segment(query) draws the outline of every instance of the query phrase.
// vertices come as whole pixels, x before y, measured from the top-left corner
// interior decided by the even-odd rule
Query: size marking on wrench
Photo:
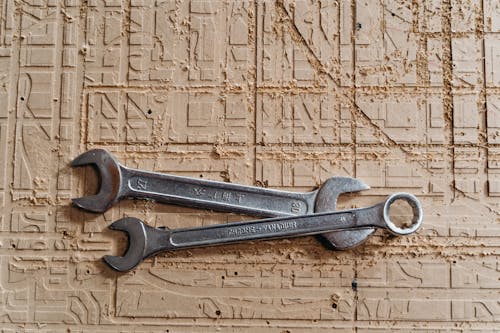
[[[341,230],[350,230],[369,227],[384,228],[396,235],[407,235],[416,231],[422,223],[423,215],[421,204],[413,195],[406,193],[397,193],[388,197],[384,202],[370,207],[350,210],[289,217],[249,221],[201,227],[170,230],[166,228],[151,228],[138,219],[129,217],[118,220],[110,225],[110,229],[126,232],[128,236],[128,248],[124,256],[104,256],[104,261],[112,268],[119,271],[127,271],[133,269],[144,259],[164,251],[171,251],[181,249],[217,245],[262,239],[275,239],[289,237],[297,237]],[[390,220],[389,213],[390,206],[397,200],[404,200],[410,204],[413,213],[411,226],[399,227]]]
[[[227,191],[221,191],[214,188],[200,187],[195,186],[190,189],[185,189],[188,191],[192,190],[192,193],[184,193],[185,196],[193,196],[198,199],[214,201],[219,201],[237,204],[242,204],[242,200],[246,194],[244,193],[238,193],[236,190],[231,192]],[[167,192],[168,189],[165,188],[164,184],[150,183],[147,179],[138,177],[131,177],[128,182],[129,189],[139,192],[144,192],[157,193],[159,194]],[[171,188],[169,193],[179,189]]]
[[[95,149],[83,153],[73,160],[72,167],[88,165],[94,165],[100,174],[100,188],[98,194],[73,199],[74,204],[83,209],[100,213],[105,211],[121,199],[127,197],[134,197],[152,199],[160,202],[250,215],[262,217],[292,216],[331,211],[335,210],[338,196],[343,193],[360,191],[370,188],[360,180],[346,177],[333,177],[324,182],[320,188],[314,191],[302,193],[276,190],[250,186],[151,172],[128,168],[122,165],[108,152],[102,149]],[[328,233],[320,235],[335,249],[347,249],[358,245],[376,230],[372,228],[360,229]]]
[[[307,196],[300,193],[294,193],[295,201],[289,196],[284,196],[272,195],[272,206],[267,202],[270,198],[270,193],[263,191],[256,191],[257,187],[250,187],[253,191],[240,185],[169,175],[161,174],[161,180],[157,178],[153,181],[144,178],[146,175],[142,177],[132,176],[126,181],[127,187],[123,192],[128,192],[121,195],[123,197],[139,197],[154,198],[158,201],[186,205],[188,204],[183,200],[189,200],[189,204],[197,203],[198,207],[221,210],[226,210],[242,212],[252,207],[252,212],[259,210],[259,215],[283,215],[276,212],[296,212],[296,214],[306,214],[308,207]],[[122,172],[122,176],[125,180],[128,173],[136,173],[138,170],[129,170]],[[171,177],[167,181],[166,177]]]

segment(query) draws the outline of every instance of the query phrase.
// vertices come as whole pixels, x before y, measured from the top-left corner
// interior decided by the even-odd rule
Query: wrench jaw
[[[341,194],[348,193],[357,192],[370,189],[368,185],[358,179],[347,177],[332,177],[325,181],[325,183],[319,188],[315,204],[315,212],[321,212],[332,211],[336,210],[336,206],[338,198]]]
[[[94,166],[98,173],[100,181],[100,188],[98,193],[94,195],[76,198],[71,199],[74,205],[82,209],[97,213],[103,213],[120,199],[120,187],[122,176],[121,171],[121,167],[117,160],[108,152],[102,149],[93,149],[80,155],[72,161],[71,166],[74,167],[78,167],[90,165]]]
[[[154,228],[147,225],[142,221],[136,218],[130,217],[126,217],[113,222],[108,229],[125,232],[128,237],[128,248],[123,256],[112,256],[108,255],[103,257],[103,261],[116,271],[125,272],[131,270],[141,263],[144,259],[162,251],[169,250],[175,250],[175,246],[171,243],[170,239],[171,231],[167,227]]]
[[[125,256],[115,256],[107,255],[102,258],[112,269],[122,272],[125,272],[130,270],[137,266],[143,260],[147,242],[147,237],[144,223],[140,220],[135,218],[127,217],[116,221],[109,226],[109,229],[124,232],[128,235],[128,247],[124,255]]]
[[[354,248],[360,245],[366,241],[370,235],[374,233],[376,229],[368,227],[369,228],[361,228],[354,230],[346,230],[334,232],[327,233],[319,235],[319,239],[323,245],[332,250],[346,250]]]
[[[336,210],[337,199],[342,194],[356,192],[369,189],[370,187],[359,179],[344,177],[332,177],[325,182],[320,188],[316,198],[315,209],[315,213],[332,211]],[[364,228],[366,229],[348,230],[326,233],[319,236],[323,244],[332,249],[339,250],[346,250],[357,246],[364,242],[369,236],[375,232],[375,228]]]

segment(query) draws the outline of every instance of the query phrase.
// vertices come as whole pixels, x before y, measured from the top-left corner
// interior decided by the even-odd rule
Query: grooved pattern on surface
[[[496,332],[500,324],[499,281],[500,217],[500,5],[497,0],[428,0],[249,1],[37,0],[0,0],[0,327],[2,332],[207,332],[330,332],[333,326],[340,332]],[[82,151],[97,147],[109,149],[127,166],[175,174],[300,191],[309,191],[334,175],[361,178],[372,190],[342,199],[339,206],[346,208],[372,204],[397,191],[414,192],[424,204],[425,224],[416,236],[394,238],[380,231],[357,249],[337,253],[325,248],[313,237],[241,244],[163,254],[147,261],[129,274],[112,273],[100,260],[103,255],[123,251],[127,239],[106,229],[119,216],[136,216],[155,226],[184,227],[236,221],[247,217],[129,200],[100,215],[85,213],[70,206],[70,199],[96,189],[96,175],[89,169],[71,170],[67,164]]]

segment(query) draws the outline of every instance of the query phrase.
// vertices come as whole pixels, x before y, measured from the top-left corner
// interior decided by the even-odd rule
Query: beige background
[[[0,231],[0,332],[331,332],[334,326],[341,332],[494,332],[500,330],[499,205],[500,189],[500,6],[497,0],[391,1],[387,0],[289,1],[180,1],[56,0],[0,0]],[[69,198],[93,191],[97,177],[90,169],[70,171],[68,161],[93,146],[109,148],[125,165],[175,174],[294,190],[310,190],[333,175],[359,177],[373,189],[341,201],[344,207],[369,205],[396,191],[414,192],[423,201],[426,217],[422,231],[410,237],[392,238],[380,232],[357,250],[338,252],[327,250],[313,237],[227,246],[165,254],[149,260],[129,274],[116,274],[99,261],[104,254],[119,254],[125,243],[122,235],[108,231],[106,226],[119,217],[129,214],[146,220],[149,224],[181,227],[234,221],[245,217],[128,200],[102,215],[84,213],[70,206]]]

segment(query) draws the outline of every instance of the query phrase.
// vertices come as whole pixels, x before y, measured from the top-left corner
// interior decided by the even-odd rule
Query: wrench
[[[137,218],[126,217],[112,223],[109,228],[127,233],[128,239],[128,248],[123,256],[113,256],[107,255],[103,259],[110,267],[118,271],[127,271],[133,269],[144,259],[160,252],[199,247],[210,246],[254,240],[304,236],[342,230],[349,230],[366,227],[387,229],[395,235],[407,235],[413,233],[420,227],[423,217],[422,206],[415,196],[408,193],[397,193],[390,196],[383,202],[373,206],[365,208],[298,216],[266,219],[190,228],[176,229],[171,230],[165,227],[157,228],[150,227]],[[399,227],[390,220],[389,213],[390,206],[397,200],[403,200],[411,205],[413,213],[411,226]]]
[[[314,191],[304,193],[283,191],[187,177],[151,172],[128,168],[122,165],[108,152],[102,149],[95,149],[83,153],[73,160],[71,165],[75,167],[93,165],[98,171],[100,178],[100,191],[95,195],[71,199],[75,205],[86,210],[100,213],[105,211],[121,199],[127,197],[134,197],[152,199],[160,202],[209,209],[239,213],[262,217],[278,217],[302,215],[335,210],[337,198],[340,194],[368,189],[370,188],[360,180],[346,177],[333,177],[324,182],[320,188]],[[334,249],[341,250],[357,246],[376,230],[373,228],[356,229],[322,234],[323,239]]]

